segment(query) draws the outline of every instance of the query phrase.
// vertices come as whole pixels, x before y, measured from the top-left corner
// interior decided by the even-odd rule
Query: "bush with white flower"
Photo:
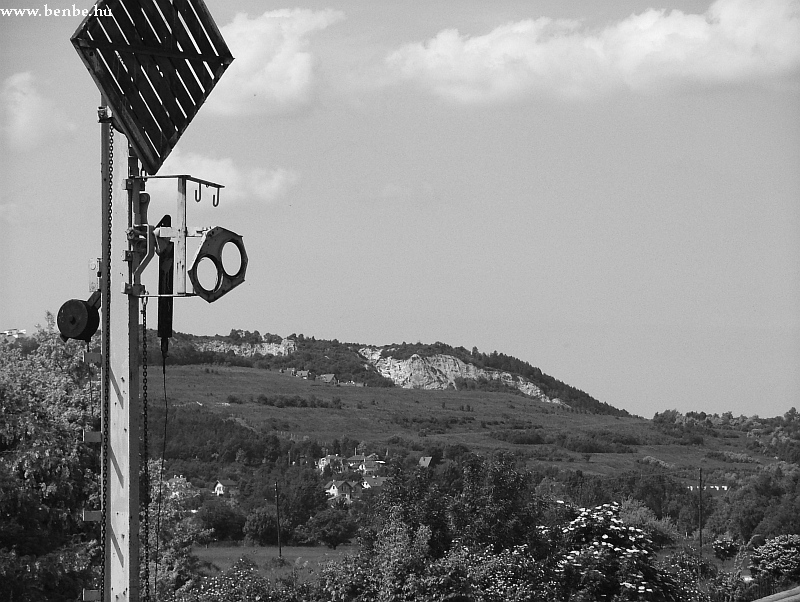
[[[800,581],[800,535],[783,535],[767,540],[765,544],[756,548],[751,555],[751,572],[765,573],[774,577],[788,579],[794,581]]]
[[[619,517],[620,504],[612,503],[590,508],[582,508],[576,518],[562,528],[564,551],[556,565],[555,574],[559,582],[562,598],[571,600],[656,601],[678,601],[680,593],[676,580],[657,566],[653,552],[654,546],[648,534],[641,529],[624,523]]]

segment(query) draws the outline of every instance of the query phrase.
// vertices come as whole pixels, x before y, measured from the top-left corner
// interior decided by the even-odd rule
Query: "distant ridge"
[[[377,346],[321,339],[294,334],[284,337],[273,334],[234,329],[227,335],[204,336],[176,333],[168,361],[174,364],[221,363],[270,369],[291,368],[310,371],[313,375],[334,374],[338,381],[357,383],[372,387],[398,386],[403,388],[477,390],[509,392],[591,413],[626,417],[629,413],[599,401],[588,394],[545,373],[523,360],[495,351],[489,354],[437,342],[432,344],[408,343]],[[149,331],[147,337],[155,339],[155,332]]]

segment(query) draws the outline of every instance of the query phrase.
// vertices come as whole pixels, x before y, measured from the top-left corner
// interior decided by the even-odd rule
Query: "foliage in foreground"
[[[97,454],[81,441],[81,429],[97,427],[99,402],[92,390],[92,370],[81,361],[77,343],[62,344],[54,334],[52,316],[48,316],[48,329],[37,332],[28,348],[0,341],[0,599],[20,602],[45,600],[56,601],[77,599],[83,586],[97,576],[91,568],[97,552],[96,542],[81,518],[81,508],[97,504]]]
[[[782,535],[769,540],[763,545],[756,548],[751,555],[752,570],[775,577],[796,581],[800,581],[800,535]]]

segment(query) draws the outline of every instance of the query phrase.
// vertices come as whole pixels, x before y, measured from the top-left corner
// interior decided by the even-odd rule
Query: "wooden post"
[[[279,493],[278,482],[276,479],[275,484],[276,512],[277,528],[277,539],[279,551],[279,559],[282,555],[281,548],[281,535],[280,531],[281,529],[280,518],[279,497]]]
[[[127,233],[133,219],[132,203],[138,203],[141,181],[133,177],[138,175],[138,159],[128,156],[128,170],[120,169],[124,164],[117,166],[118,173],[127,171],[128,180],[118,176],[115,192],[126,186],[128,193],[114,199],[111,238],[111,302],[113,309],[110,315],[110,376],[108,474],[108,492],[106,546],[108,561],[106,566],[108,587],[107,602],[139,602],[139,437],[140,423],[139,382],[139,299],[131,288],[133,272],[140,258],[137,253],[132,255]]]

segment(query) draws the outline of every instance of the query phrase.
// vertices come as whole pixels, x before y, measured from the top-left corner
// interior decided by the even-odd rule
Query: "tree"
[[[278,523],[277,518],[270,508],[261,507],[254,510],[247,517],[243,530],[247,541],[260,545],[267,545],[276,544],[278,540]]]
[[[159,480],[159,462],[151,459],[148,464],[149,484],[149,496],[147,505],[148,529],[147,545],[142,544],[141,579],[143,586],[150,587],[145,580],[145,566],[157,599],[171,599],[176,592],[191,588],[199,579],[200,560],[191,552],[194,545],[209,542],[213,531],[204,528],[194,517],[191,510],[197,506],[200,495],[198,490],[191,486],[171,487],[169,483]]]
[[[338,545],[349,543],[350,539],[354,536],[357,530],[357,525],[349,516],[347,510],[335,507],[323,511],[311,518],[306,524],[306,530],[312,539],[318,542],[325,544],[328,548],[336,549]]]
[[[221,540],[241,540],[243,537],[243,530],[245,523],[245,516],[240,512],[224,502],[216,500],[209,500],[201,507],[196,516],[197,520],[203,529],[213,530],[215,538]]]
[[[84,507],[98,507],[98,453],[81,441],[81,429],[98,427],[99,397],[95,369],[81,361],[81,344],[73,341],[64,344],[55,333],[53,316],[48,314],[46,327],[40,328],[26,347],[0,341],[0,599],[20,601],[45,599],[57,601],[74,599],[99,576],[92,566],[98,551],[95,529],[82,521],[81,512]]]
[[[766,573],[776,577],[780,577],[795,581],[800,580],[800,535],[782,535],[769,540],[763,545],[756,548],[751,555],[751,570]]]
[[[530,526],[536,524],[538,509],[531,494],[532,488],[529,473],[515,470],[513,455],[502,452],[489,460],[475,456],[464,466],[464,483],[462,493],[456,497],[451,507],[452,523],[457,536],[468,546],[480,546],[491,545],[496,551],[529,542]]]
[[[305,524],[310,518],[327,506],[327,497],[318,471],[306,468],[293,467],[285,473],[286,481],[281,488],[280,503],[282,522],[285,521],[286,526],[292,530],[298,526]]]

